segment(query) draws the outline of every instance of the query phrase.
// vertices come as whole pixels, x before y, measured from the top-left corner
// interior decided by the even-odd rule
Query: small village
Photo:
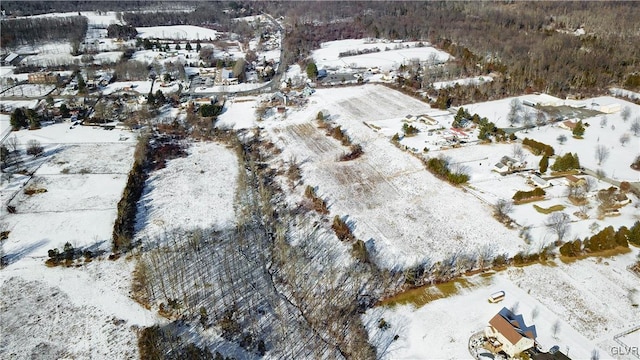
[[[25,16],[2,13],[2,21],[87,22],[82,39],[3,44],[0,54],[0,141],[2,156],[0,231],[0,294],[9,306],[0,310],[0,330],[10,335],[0,349],[0,357],[21,359],[23,347],[33,356],[43,347],[54,358],[153,358],[153,349],[181,359],[200,350],[205,358],[344,358],[373,355],[380,359],[448,358],[561,360],[591,358],[639,359],[637,341],[640,322],[640,93],[613,85],[593,96],[572,89],[559,94],[532,90],[479,101],[453,101],[453,94],[509,81],[504,69],[479,58],[470,67],[468,49],[419,39],[363,37],[318,42],[303,61],[293,61],[285,38],[305,24],[231,3],[213,23],[148,26],[146,12],[84,11]],[[41,311],[58,310],[93,317],[78,328],[69,318],[54,326],[47,317],[23,327],[24,309],[31,309],[34,296],[42,300]],[[65,325],[74,329],[53,342],[47,329]],[[155,16],[182,16],[169,9]],[[567,31],[562,36],[584,36],[583,32]],[[125,344],[116,350],[109,339]],[[15,290],[29,287],[36,295]],[[82,337],[93,335],[91,347]]]

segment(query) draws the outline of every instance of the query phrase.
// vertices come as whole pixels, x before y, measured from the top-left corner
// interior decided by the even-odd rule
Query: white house
[[[489,322],[489,326],[485,327],[485,336],[489,339],[488,344],[492,351],[496,353],[503,352],[512,357],[513,357],[535,346],[535,340],[536,332],[534,326],[527,328],[524,324],[522,316],[513,314],[510,310],[503,308],[500,312],[493,317]]]
[[[610,103],[608,104],[601,104],[599,107],[599,111],[603,112],[604,113],[611,114],[617,112],[621,110],[621,104],[617,103]]]
[[[501,162],[499,162],[495,164],[492,170],[497,172],[502,175],[506,174],[507,173],[509,169],[506,165]]]
[[[528,183],[533,186],[536,187],[542,188],[546,188],[550,186],[549,182],[536,175],[531,175],[530,177],[529,175]]]

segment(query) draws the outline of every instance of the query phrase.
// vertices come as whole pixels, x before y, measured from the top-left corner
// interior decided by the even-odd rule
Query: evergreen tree
[[[76,75],[77,78],[78,88],[79,93],[85,93],[86,91],[86,84],[84,79],[79,71],[78,71]]]
[[[10,124],[12,128],[13,131],[16,131],[28,125],[27,118],[27,117],[23,108],[16,108],[11,115],[10,120]]]
[[[196,46],[196,52],[197,50],[199,53],[202,48],[200,41],[198,39]]]
[[[187,51],[191,51],[192,49],[192,44],[191,46],[190,42],[187,42],[185,46],[185,48]]]
[[[576,124],[576,125],[573,130],[573,135],[578,138],[582,137],[585,131],[585,128],[581,120]]]
[[[316,64],[313,62],[309,62],[306,68],[306,72],[309,79],[316,79],[316,78],[318,74],[318,70]]]
[[[175,46],[175,50],[181,50],[181,47],[179,43],[178,42]]]
[[[545,173],[547,171],[549,163],[549,157],[547,156],[543,156],[539,163],[539,170],[541,173]]]

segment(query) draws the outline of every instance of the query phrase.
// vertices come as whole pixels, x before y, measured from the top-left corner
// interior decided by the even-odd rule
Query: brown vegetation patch
[[[43,188],[35,188],[31,187],[23,190],[24,194],[27,195],[31,196],[31,195],[43,193],[47,192],[47,189]]]

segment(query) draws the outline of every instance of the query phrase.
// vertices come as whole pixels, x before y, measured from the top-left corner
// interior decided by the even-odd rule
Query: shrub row
[[[568,153],[562,156],[557,157],[554,163],[551,167],[551,170],[556,171],[565,171],[575,169],[580,169],[580,162],[577,154]]]
[[[311,200],[311,201],[313,205],[313,209],[317,212],[321,214],[328,214],[329,212],[325,201],[316,194],[315,189],[311,186],[307,186],[305,190],[305,197],[306,197]]]
[[[353,160],[358,158],[364,154],[364,152],[360,144],[350,145],[350,150],[349,152],[344,154],[340,157],[340,161],[348,161]]]
[[[539,155],[552,156],[556,153],[552,146],[533,140],[534,139],[525,138],[523,141],[523,145],[528,147],[532,151],[534,155],[538,156]]]
[[[122,197],[117,206],[117,217],[115,221],[112,236],[112,248],[113,252],[120,252],[129,250],[131,248],[134,230],[137,202],[142,195],[143,187],[147,177],[146,166],[150,150],[150,142],[148,137],[141,137],[138,143],[134,154],[135,160],[128,177],[127,183],[123,192]]]
[[[567,242],[560,247],[560,252],[563,256],[574,257],[578,256],[586,252],[594,252],[622,247],[628,248],[630,243],[636,246],[640,246],[640,221],[637,221],[630,229],[625,226],[620,227],[616,232],[612,225],[604,229],[589,238],[583,240],[577,239],[571,242]]]
[[[469,175],[462,173],[455,173],[450,170],[448,162],[444,159],[440,158],[429,158],[426,162],[427,169],[439,178],[440,178],[449,182],[456,185],[466,183],[469,179]]]
[[[353,241],[355,238],[350,228],[346,222],[340,217],[336,215],[333,220],[332,227],[337,237],[342,241]]]
[[[512,198],[515,202],[517,202],[533,198],[543,197],[546,193],[543,189],[539,188],[535,188],[534,190],[528,191],[517,191]]]

